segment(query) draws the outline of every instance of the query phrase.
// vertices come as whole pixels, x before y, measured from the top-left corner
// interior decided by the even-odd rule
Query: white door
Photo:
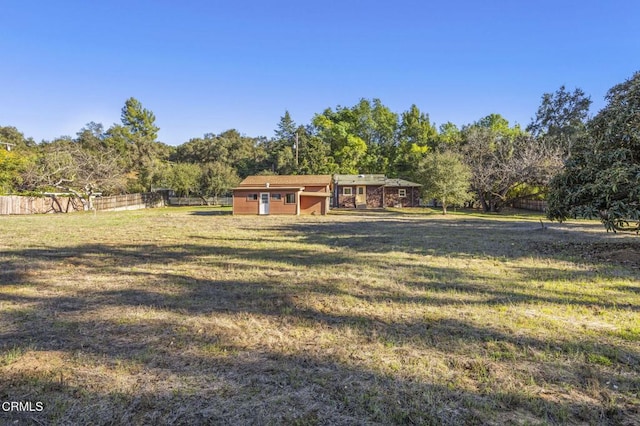
[[[259,212],[260,215],[268,215],[269,213],[270,194],[268,193],[260,193],[260,197]]]

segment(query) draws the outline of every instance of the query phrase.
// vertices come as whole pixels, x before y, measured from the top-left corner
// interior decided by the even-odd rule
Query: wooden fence
[[[84,210],[84,205],[78,198],[65,196],[52,196],[43,197],[23,196],[0,196],[0,215],[18,215],[31,214],[54,213],[63,213],[75,211],[80,211]]]
[[[164,205],[164,203],[161,195],[156,193],[137,193],[106,197],[99,197],[92,200],[92,208],[98,211],[107,211],[134,210],[148,208],[159,207]]]
[[[53,213],[64,213],[76,211],[81,211],[89,209],[88,203],[84,203],[78,197],[50,195],[41,197],[23,196],[0,196],[0,215],[19,215]],[[132,210],[164,206],[164,201],[161,195],[156,193],[145,193],[141,194],[131,194],[107,197],[97,197],[92,200],[92,208],[98,211]]]

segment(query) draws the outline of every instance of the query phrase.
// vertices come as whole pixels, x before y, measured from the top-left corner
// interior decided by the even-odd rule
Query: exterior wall
[[[256,191],[247,191],[235,190],[233,193],[233,215],[258,215],[259,211],[259,200],[247,200],[247,197],[249,194],[256,193]]]
[[[420,192],[419,188],[413,187],[386,187],[385,190],[385,207],[392,207],[397,205],[401,205],[403,207],[419,207]],[[406,197],[398,197],[399,189],[406,189]]]
[[[269,214],[276,215],[296,215],[296,208],[297,208],[295,203],[286,203],[286,194],[294,192],[285,190],[280,191],[274,190],[273,191],[269,191],[271,195],[270,196],[270,209]],[[275,194],[280,194],[280,200],[274,199],[273,196]],[[297,194],[296,197],[297,200]]]
[[[329,192],[329,188],[328,185],[326,186],[305,186],[304,192]]]
[[[336,187],[337,194],[336,201],[336,207],[343,208],[355,208],[355,199],[356,187],[348,185],[344,186],[338,185]],[[343,195],[343,188],[345,187],[352,188],[352,195]]]
[[[290,190],[279,190],[276,188],[266,188],[263,190],[235,190],[233,196],[233,214],[238,215],[259,215],[259,194],[267,192],[270,193],[269,215],[296,215],[297,203],[286,203],[286,193],[297,193]],[[249,194],[258,194],[258,200],[250,200],[247,198]],[[278,200],[273,198],[273,194],[280,194],[282,199]]]
[[[326,215],[329,209],[330,201],[330,197],[309,197],[301,196],[300,203],[300,214],[317,214]],[[304,192],[322,192],[331,193],[330,185],[326,185],[322,186],[305,186]]]
[[[383,204],[383,186],[366,186],[366,202],[367,208],[380,208],[384,207]]]
[[[317,214],[322,215],[326,214],[326,208],[325,206],[326,202],[326,198],[322,197],[309,197],[301,196],[300,203],[300,214]]]
[[[342,208],[356,208],[356,195],[357,186],[364,186],[362,185],[346,185],[337,187],[337,207]],[[367,208],[379,208],[383,207],[382,203],[383,193],[383,187],[379,185],[367,185],[365,191]],[[352,195],[343,195],[343,187],[352,188]]]

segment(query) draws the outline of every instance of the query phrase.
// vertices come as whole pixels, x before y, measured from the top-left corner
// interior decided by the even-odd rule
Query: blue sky
[[[203,1],[130,0],[126,1],[67,1],[1,0],[0,126],[14,126],[37,141],[75,134],[89,121],[101,122],[106,128],[120,120],[120,111],[126,99],[133,96],[155,114],[161,140],[174,146],[209,132],[217,134],[232,127],[249,136],[271,136],[286,109],[297,124],[305,124],[327,107],[352,106],[361,98],[377,98],[398,114],[415,104],[438,125],[451,121],[461,126],[492,113],[500,113],[512,123],[528,124],[535,113],[543,93],[556,91],[561,85],[583,89],[593,100],[592,114],[604,106],[605,91],[640,70],[640,2],[635,0],[525,1],[517,0],[449,1],[302,1],[265,0]]]

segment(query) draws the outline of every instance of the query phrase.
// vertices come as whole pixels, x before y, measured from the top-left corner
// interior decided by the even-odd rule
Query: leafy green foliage
[[[542,101],[535,118],[527,127],[527,131],[531,132],[534,137],[543,139],[546,144],[560,148],[565,158],[569,157],[572,153],[574,144],[585,135],[589,109],[591,102],[590,98],[586,96],[582,90],[578,88],[571,92],[567,91],[563,84],[555,93],[545,93],[542,97]]]
[[[22,182],[21,173],[26,166],[27,158],[14,151],[9,151],[0,146],[0,194],[6,194],[12,192],[13,188],[19,185]]]
[[[563,220],[569,217],[600,217],[607,230],[623,230],[640,231],[640,71],[630,79],[610,89],[606,97],[608,104],[588,123],[586,135],[576,143],[576,147],[561,173],[552,180],[549,200],[548,215],[550,219]]]
[[[426,155],[420,163],[419,170],[417,174],[419,182],[423,184],[423,193],[426,197],[438,199],[442,206],[443,214],[447,214],[447,207],[450,205],[461,205],[470,200],[472,196],[470,189],[471,171],[467,165],[465,165],[460,155],[449,151],[443,152],[432,152]]]
[[[147,141],[155,141],[157,138],[157,133],[159,129],[155,124],[155,115],[149,110],[143,108],[141,103],[136,99],[132,97],[126,101],[121,113],[121,121],[124,127],[132,134],[140,137]]]
[[[323,114],[314,116],[313,123],[317,130],[319,137],[328,142],[332,153],[336,163],[338,172],[347,174],[352,173],[359,173],[359,168],[361,161],[365,157],[367,150],[367,146],[364,140],[353,133],[353,123],[344,121],[340,118],[349,114],[349,110],[344,110],[335,113],[330,110],[326,110]]]
[[[267,142],[267,161],[270,163],[272,171],[277,174],[294,174],[297,170],[299,159],[295,154],[295,150],[300,148],[296,144],[298,139],[297,128],[288,111],[285,111],[285,115],[281,119],[275,132],[275,138]]]
[[[337,166],[334,161],[330,146],[320,137],[312,134],[311,128],[301,127],[298,129],[299,153],[299,158],[298,173],[303,174],[332,174],[337,172]]]
[[[211,162],[203,165],[200,180],[200,194],[203,196],[209,196],[218,197],[227,194],[240,183],[240,179],[237,174],[235,169],[227,164],[219,162]]]
[[[430,121],[429,115],[420,111],[414,103],[409,110],[402,113],[398,134],[398,140],[397,149],[395,150],[393,175],[411,177],[415,174],[416,166],[427,151],[433,148],[438,134],[436,128]]]
[[[174,190],[178,196],[188,196],[198,192],[202,175],[202,172],[200,166],[196,164],[184,163],[178,163],[171,166],[168,178],[168,186]]]
[[[175,162],[203,163],[218,162],[230,165],[236,169],[239,175],[244,176],[255,173],[265,167],[265,154],[263,149],[256,139],[243,136],[235,129],[231,129],[217,135],[210,133],[205,134],[203,138],[194,138],[178,147],[170,159]]]

